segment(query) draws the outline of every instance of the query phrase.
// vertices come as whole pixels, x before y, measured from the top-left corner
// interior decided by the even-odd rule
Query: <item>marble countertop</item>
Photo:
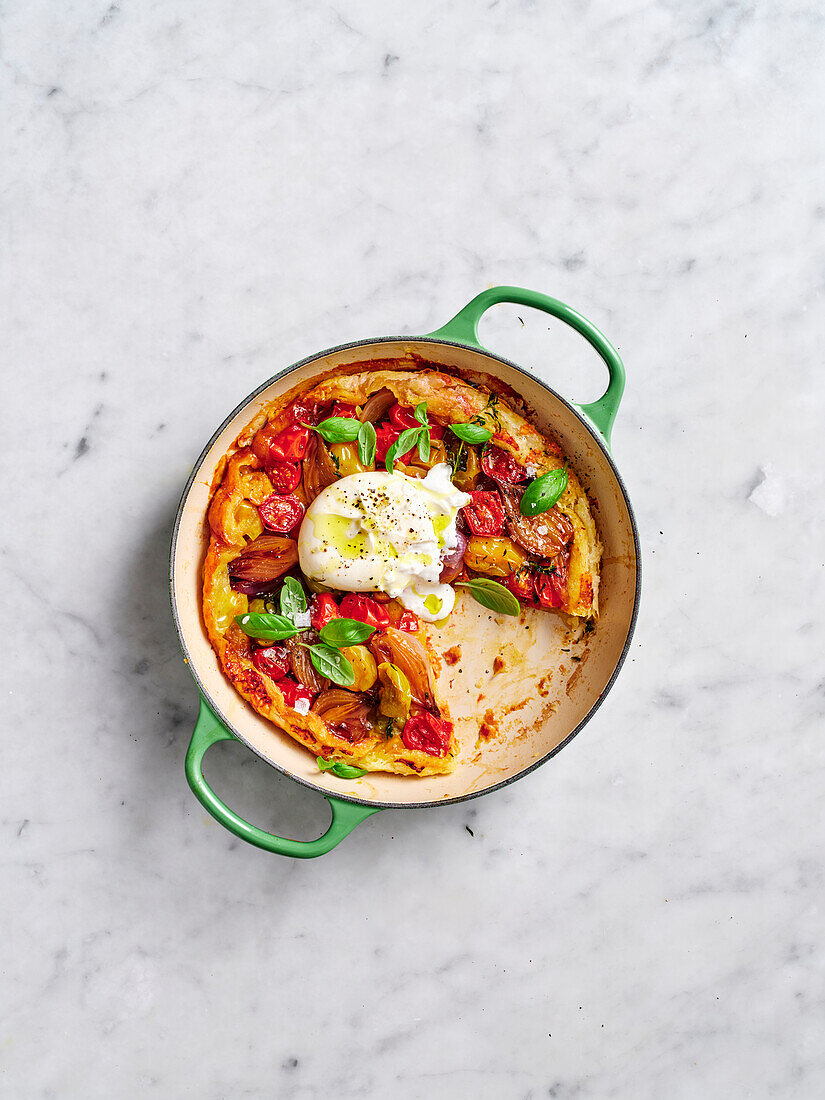
[[[383,1098],[810,1098],[825,1093],[823,906],[823,348],[825,22],[815,4],[597,2],[380,5],[92,0],[38,6],[12,0],[1,12],[4,429],[3,542],[5,738],[0,782],[4,839],[0,1094],[11,1097]],[[580,308],[620,346],[629,384],[613,440],[641,525],[645,582],[636,639],[618,685],[585,731],[549,765],[491,797],[440,810],[379,813],[324,859],[294,863],[237,842],[206,815],[187,789],[181,764],[197,706],[169,615],[165,576],[170,527],[187,470],[224,414],[274,371],[323,347],[372,335],[431,331],[483,287],[502,282],[541,289]],[[209,775],[230,804],[264,827],[309,839],[327,827],[326,804],[237,747],[217,747]],[[580,401],[598,394],[602,368],[575,337],[547,319],[504,306],[485,318],[482,338]]]

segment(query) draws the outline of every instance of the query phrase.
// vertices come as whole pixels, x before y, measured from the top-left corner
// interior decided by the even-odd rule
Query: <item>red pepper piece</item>
[[[492,536],[500,535],[504,532],[505,520],[504,511],[499,494],[496,490],[475,490],[470,492],[471,502],[461,510],[473,535]]]
[[[385,463],[389,448],[395,443],[401,434],[402,430],[391,424],[381,424],[376,429],[376,463]],[[396,456],[396,461],[402,461],[412,454],[414,447],[411,447],[405,454]]]
[[[427,712],[409,717],[404,727],[402,734],[402,742],[408,749],[421,751],[434,756],[445,756],[449,751],[452,728],[451,724]]]
[[[375,600],[367,596],[351,593],[344,596],[340,604],[339,613],[342,618],[350,618],[372,626],[379,630],[391,625],[390,617],[384,608]]]
[[[298,498],[292,495],[285,496],[274,493],[265,499],[259,507],[260,518],[267,530],[276,533],[286,534],[293,530],[302,520],[305,512],[304,506]]]
[[[357,419],[358,417],[357,407],[354,405],[336,401],[333,406],[332,417],[350,418]]]

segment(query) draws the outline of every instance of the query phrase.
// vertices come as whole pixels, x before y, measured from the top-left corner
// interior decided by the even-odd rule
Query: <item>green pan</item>
[[[595,713],[616,678],[629,647],[637,613],[640,581],[638,537],[628,497],[609,452],[610,434],[624,387],[624,368],[616,351],[592,323],[564,303],[531,290],[497,286],[478,295],[442,328],[422,337],[383,337],[331,348],[294,364],[264,383],[231,413],[208,442],[184,488],[173,531],[170,564],[171,603],[184,657],[201,695],[200,712],[186,757],[186,776],[194,794],[210,814],[236,836],[269,852],[308,859],[328,852],[363,820],[380,810],[442,806],[483,795],[523,777],[562,749]],[[461,748],[459,766],[452,775],[425,778],[370,774],[352,782],[318,770],[312,754],[249,708],[223,674],[206,635],[200,611],[201,572],[208,539],[205,518],[215,468],[241,431],[263,406],[297,386],[348,364],[397,359],[401,368],[412,354],[464,372],[479,381],[492,377],[503,381],[524,400],[537,427],[554,431],[590,497],[604,550],[599,593],[600,617],[597,626],[573,655],[560,617],[529,609],[530,635],[513,619],[505,622],[463,597],[435,645],[464,654],[456,668],[445,663],[439,683],[453,710]],[[608,384],[602,396],[590,404],[573,405],[526,370],[481,346],[477,328],[484,311],[500,302],[535,308],[566,322],[591,344],[607,366]],[[239,739],[274,768],[326,797],[333,817],[325,835],[313,840],[286,839],[269,833],[242,819],[221,800],[202,774],[204,754],[216,741]],[[491,672],[497,652],[518,653],[521,663],[497,676]],[[489,741],[477,746],[476,710],[483,714]],[[478,700],[468,704],[467,684],[480,685]]]

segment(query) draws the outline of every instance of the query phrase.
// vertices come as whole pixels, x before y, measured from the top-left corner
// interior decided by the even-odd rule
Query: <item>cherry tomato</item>
[[[401,430],[412,428],[421,427],[420,423],[416,418],[412,409],[396,403],[389,410],[388,415],[390,420],[393,425]]]
[[[284,461],[296,461],[302,459],[305,455],[311,433],[311,428],[294,425],[283,430],[269,443],[269,462]]]
[[[340,604],[339,611],[340,617],[354,619],[380,629],[390,625],[390,617],[383,607],[373,599],[367,596],[351,593],[344,596]]]
[[[535,578],[536,595],[541,606],[553,608],[563,607],[567,601],[568,589],[570,554],[569,549],[557,555],[552,564],[556,568],[554,573],[536,573]]]
[[[434,756],[445,756],[449,750],[452,728],[451,724],[427,712],[423,712],[408,719],[402,733],[402,742],[408,749],[421,751]]]
[[[314,697],[314,693],[302,685],[291,679],[284,679],[278,682],[278,686],[282,693],[287,706],[292,708],[303,714],[307,714]]]
[[[289,423],[293,425],[300,425],[306,423],[315,425],[321,419],[319,403],[315,400],[299,397],[294,399],[285,411]]]
[[[533,573],[526,569],[519,569],[507,577],[504,584],[520,601],[535,605],[536,601],[536,593]]]
[[[388,415],[393,426],[401,430],[420,427],[422,426],[415,416],[413,410],[397,403],[389,409]],[[429,424],[431,440],[441,439],[443,435],[443,427],[430,421]]]
[[[266,529],[275,533],[287,534],[291,531],[302,521],[305,511],[304,504],[293,495],[284,496],[274,493],[265,499],[259,507],[260,517]]]
[[[412,612],[404,609],[398,618],[395,624],[396,628],[411,633],[416,633],[419,628],[419,621],[417,616]]]
[[[471,502],[462,509],[463,513],[471,532],[475,535],[491,536],[503,534],[505,517],[499,494],[496,490],[476,490],[470,492]]]
[[[389,449],[400,436],[401,430],[391,424],[384,423],[376,427],[376,463],[384,463]]]
[[[276,644],[261,648],[256,648],[252,655],[253,665],[259,671],[267,675],[274,681],[282,681],[290,671],[289,653],[286,646]]]
[[[275,493],[283,495],[291,493],[297,486],[301,479],[301,466],[299,462],[287,461],[266,462],[266,472]]]
[[[333,407],[332,414],[333,417],[349,418],[358,419],[357,407],[354,405],[336,401]]]
[[[481,464],[484,471],[487,475],[497,481],[509,484],[514,484],[526,480],[528,474],[524,467],[508,452],[493,444],[489,444],[482,452]]]
[[[311,614],[311,625],[317,632],[332,619],[339,617],[338,607],[332,595],[326,593],[322,593],[315,596],[313,603]]]

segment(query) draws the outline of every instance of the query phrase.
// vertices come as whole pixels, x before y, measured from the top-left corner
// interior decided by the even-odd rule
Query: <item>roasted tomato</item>
[[[315,596],[312,606],[311,617],[311,625],[317,632],[332,619],[339,617],[338,607],[333,597],[327,593],[322,593]]]
[[[464,555],[464,563],[473,571],[492,577],[506,577],[520,568],[526,560],[526,555],[510,538],[491,536],[471,536],[468,540]]]
[[[415,428],[421,426],[414,414],[413,409],[403,406],[396,402],[389,410],[388,416],[392,424],[399,429]]]
[[[536,593],[533,573],[528,568],[519,568],[505,580],[506,587],[522,602],[535,605],[536,601]]]
[[[283,496],[273,492],[259,507],[260,518],[264,525],[269,531],[285,534],[291,531],[302,521],[305,511],[304,506],[298,498],[292,495]]]
[[[384,463],[389,449],[396,441],[399,437],[402,430],[391,424],[381,424],[376,429],[376,463]],[[398,461],[402,461],[409,456],[414,448],[411,448],[403,455],[396,456]]]
[[[493,444],[489,444],[483,449],[481,461],[482,468],[487,475],[496,481],[511,484],[519,483],[527,479],[528,475],[524,467],[508,452]]]
[[[294,425],[285,429],[272,439],[269,445],[269,452],[268,461],[272,463],[280,461],[288,461],[292,462],[301,460],[305,456],[311,432],[310,428]]]
[[[510,535],[520,545],[530,553],[539,557],[554,559],[574,537],[574,527],[570,520],[556,506],[534,517],[521,516],[519,505],[521,490],[508,487],[503,487],[501,496]]]
[[[390,625],[390,617],[383,607],[375,600],[367,596],[351,593],[344,596],[340,603],[339,612],[340,617],[354,619],[381,630]]]
[[[568,596],[570,552],[568,550],[557,555],[552,564],[555,572],[538,572],[535,576],[536,595],[539,602],[543,607],[558,608],[565,606]]]
[[[279,461],[266,462],[266,472],[275,492],[282,495],[291,493],[297,486],[301,480],[301,466],[299,462],[277,460]]]
[[[317,401],[298,397],[292,401],[285,411],[287,419],[291,425],[316,424],[321,418],[321,407]]]
[[[289,671],[289,654],[286,646],[277,644],[255,649],[252,655],[254,667],[259,671],[267,675],[274,681],[282,681]]]
[[[408,610],[403,610],[399,616],[395,624],[396,628],[409,633],[416,633],[420,625],[418,617],[412,612]]]
[[[408,749],[422,751],[433,756],[446,756],[449,750],[452,727],[450,723],[426,711],[409,718],[405,724],[402,734],[402,742]]]
[[[315,696],[314,692],[292,679],[286,678],[278,682],[278,687],[282,692],[286,705],[296,710],[301,714],[307,714]]]
[[[332,414],[333,417],[348,418],[358,419],[357,407],[354,405],[336,401],[333,407]]]
[[[505,517],[499,493],[494,490],[476,490],[470,492],[471,502],[462,509],[465,518],[472,534],[483,536],[493,536],[503,534]]]

